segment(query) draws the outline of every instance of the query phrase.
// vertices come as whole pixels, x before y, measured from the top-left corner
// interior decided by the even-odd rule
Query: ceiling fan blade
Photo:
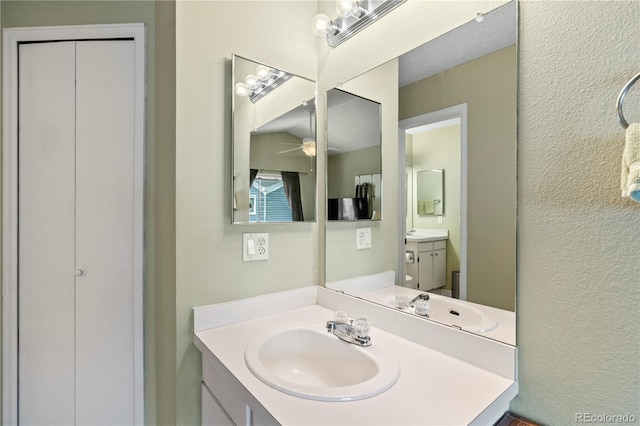
[[[303,146],[298,146],[298,147],[282,151],[279,152],[279,154],[291,152],[298,150],[303,149]]]

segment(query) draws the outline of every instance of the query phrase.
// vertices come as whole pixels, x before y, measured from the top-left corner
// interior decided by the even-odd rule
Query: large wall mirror
[[[316,141],[315,82],[286,72],[274,67],[234,55],[232,60],[233,88],[233,156],[232,223],[295,222],[314,222],[316,218]]]
[[[326,246],[326,278],[327,286],[397,309],[515,346],[516,211],[517,3],[512,1],[462,25],[402,55],[384,66],[395,66],[397,77],[386,84],[395,88],[397,99],[395,126],[397,140],[382,138],[383,166],[387,156],[395,156],[397,178],[392,186],[386,185],[388,173],[385,169],[385,203],[392,197],[397,214],[394,232],[382,232],[372,242],[372,250],[352,254],[350,237],[327,225]],[[362,276],[377,277],[362,281],[350,290],[349,283]],[[379,279],[392,269],[391,286],[388,278]],[[382,102],[383,111],[395,105]],[[392,257],[392,268],[384,252]],[[371,281],[373,288],[362,284]]]
[[[327,93],[327,181],[328,207],[327,220],[359,220],[366,219],[377,220],[381,219],[382,172],[381,161],[381,118],[380,103],[340,89],[334,88]]]

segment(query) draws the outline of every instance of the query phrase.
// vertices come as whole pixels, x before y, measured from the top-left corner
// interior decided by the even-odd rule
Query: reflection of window
[[[250,189],[250,222],[292,222],[292,212],[285,194],[281,176],[280,173],[264,173],[259,173]]]
[[[256,209],[257,195],[250,195],[250,215],[256,215]]]

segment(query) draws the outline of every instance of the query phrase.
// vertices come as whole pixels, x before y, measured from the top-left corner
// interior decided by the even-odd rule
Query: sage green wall
[[[281,69],[312,80],[317,80],[316,36],[308,28],[317,11],[315,1],[180,1],[176,3],[177,33],[177,63],[176,220],[177,281],[176,286],[177,326],[176,332],[177,400],[177,425],[191,425],[200,424],[201,354],[193,344],[192,307],[313,285],[317,283],[317,223],[231,225],[231,57],[234,53]],[[242,233],[268,232],[270,255],[267,261],[242,263]]]
[[[381,170],[381,157],[380,146],[375,146],[345,153],[332,155],[328,157],[327,166],[328,170],[327,177],[327,198],[332,198],[355,197],[355,177],[359,175],[370,174],[379,174]]]
[[[397,263],[398,231],[398,199],[395,194],[398,185],[397,114],[398,92],[397,88],[398,76],[398,60],[392,60],[343,83],[341,89],[381,104],[381,143],[377,156],[381,160],[382,179],[381,188],[377,188],[382,195],[382,221],[330,221],[326,223],[326,283],[354,277],[382,272],[395,269]],[[371,227],[371,247],[363,250],[356,249],[356,228]],[[354,169],[363,163],[358,164],[358,160],[352,160]],[[354,190],[354,180],[352,176],[350,187]],[[329,168],[328,173],[333,174],[333,170]]]
[[[400,120],[467,102],[468,125],[467,138],[467,300],[511,311],[515,310],[516,220],[515,206],[516,202],[516,46],[511,46],[404,87],[400,89]]]
[[[413,182],[416,183],[416,173],[423,170],[444,169],[444,213],[441,217],[443,222],[438,224],[438,215],[421,216],[417,215],[417,207],[412,208],[413,218],[413,228],[430,229],[447,229],[449,233],[446,254],[446,284],[445,289],[451,289],[451,272],[460,270],[460,195],[461,188],[460,159],[461,152],[460,136],[461,126],[459,124],[431,130],[412,135],[411,151],[407,151],[407,155],[411,155],[413,167]],[[412,198],[416,200],[417,188],[413,187]],[[418,204],[414,202],[414,207]]]
[[[146,420],[148,424],[174,424],[175,398],[175,356],[171,356],[175,351],[175,297],[171,295],[175,287],[175,250],[173,241],[175,237],[175,161],[175,75],[175,26],[173,22],[175,14],[175,3],[171,1],[9,1],[3,0],[0,4],[2,28],[18,27],[126,23],[146,23],[146,90],[145,215],[145,389]]]

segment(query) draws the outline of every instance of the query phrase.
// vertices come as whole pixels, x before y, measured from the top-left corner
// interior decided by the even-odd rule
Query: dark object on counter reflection
[[[370,219],[368,202],[367,198],[330,198],[328,201],[328,220],[349,220]]]

